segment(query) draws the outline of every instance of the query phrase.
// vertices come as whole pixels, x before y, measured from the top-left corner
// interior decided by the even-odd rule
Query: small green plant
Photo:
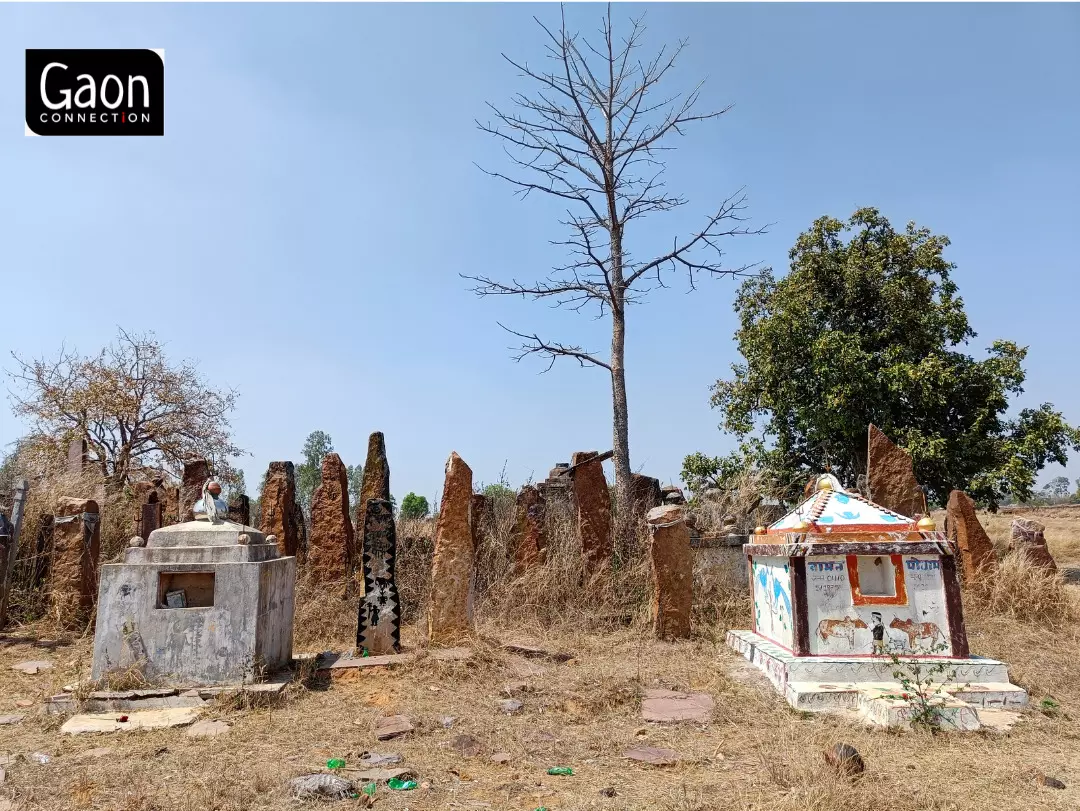
[[[1046,696],[1040,701],[1039,708],[1040,712],[1050,717],[1056,717],[1060,711],[1060,703],[1050,696]]]
[[[908,719],[912,727],[933,732],[941,731],[942,725],[941,702],[946,695],[944,685],[954,680],[956,670],[947,661],[941,660],[931,663],[916,657],[900,658],[895,651],[890,654],[893,677],[901,684],[902,692],[898,695],[889,695],[885,698],[902,699],[911,703],[912,712]],[[946,645],[937,642],[928,653],[932,655],[940,654],[947,649]]]

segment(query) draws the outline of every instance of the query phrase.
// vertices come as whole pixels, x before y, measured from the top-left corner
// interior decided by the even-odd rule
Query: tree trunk
[[[624,545],[630,541],[632,531],[631,486],[631,472],[628,437],[628,407],[626,391],[624,359],[625,335],[625,322],[624,311],[613,311],[612,316],[611,372],[613,409],[613,462],[615,470],[616,517],[615,525],[616,540]]]

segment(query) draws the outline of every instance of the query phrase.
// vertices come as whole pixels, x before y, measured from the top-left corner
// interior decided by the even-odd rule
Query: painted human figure
[[[874,655],[885,655],[885,645],[884,641],[885,629],[881,613],[877,612],[872,612],[872,616],[871,631],[873,640],[872,647],[872,651]]]

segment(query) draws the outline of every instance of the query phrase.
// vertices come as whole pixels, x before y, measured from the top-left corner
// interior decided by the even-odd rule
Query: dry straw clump
[[[1060,627],[1080,621],[1080,596],[1076,587],[1066,583],[1060,572],[1050,572],[1034,563],[1021,549],[1005,554],[994,570],[968,586],[973,609],[987,615],[1008,618],[1018,622],[1038,624],[1048,627]]]

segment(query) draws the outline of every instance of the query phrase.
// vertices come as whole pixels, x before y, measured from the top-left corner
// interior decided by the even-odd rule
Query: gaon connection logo
[[[49,136],[122,135],[159,136],[164,135],[164,49],[26,49],[26,135]]]

